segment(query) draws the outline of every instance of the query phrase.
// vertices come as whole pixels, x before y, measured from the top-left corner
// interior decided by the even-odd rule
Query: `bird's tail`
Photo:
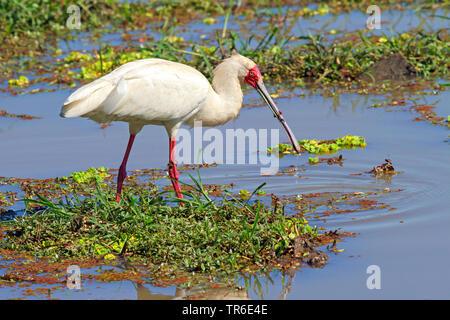
[[[114,86],[111,82],[100,78],[100,79],[93,81],[93,82],[82,87],[77,90],[71,95],[67,99],[61,109],[60,116],[65,118],[82,116],[94,110],[99,107],[109,94]]]

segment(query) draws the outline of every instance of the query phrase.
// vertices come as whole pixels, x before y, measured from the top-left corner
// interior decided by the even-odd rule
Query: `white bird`
[[[123,65],[104,76],[78,89],[68,97],[61,110],[60,117],[86,117],[100,123],[115,121],[124,121],[129,123],[129,142],[118,175],[116,200],[120,200],[122,185],[126,175],[126,165],[134,139],[144,125],[161,125],[165,127],[169,136],[169,175],[178,198],[183,199],[179,185],[175,159],[176,133],[182,124],[193,125],[194,121],[201,121],[203,126],[217,126],[237,117],[242,106],[243,96],[241,87],[245,82],[255,88],[281,123],[287,134],[295,150],[299,152],[300,148],[296,139],[264,86],[261,74],[256,64],[244,56],[234,53],[214,68],[212,86],[202,73],[187,65],[156,58],[132,61]]]

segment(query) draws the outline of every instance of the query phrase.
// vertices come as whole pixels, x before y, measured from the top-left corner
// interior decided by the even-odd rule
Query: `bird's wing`
[[[60,114],[63,117],[73,117],[82,116],[98,108],[101,104],[111,92],[117,84],[121,77],[131,71],[142,66],[152,64],[159,63],[165,60],[159,59],[143,59],[127,63],[123,65],[104,76],[92,82],[81,87],[71,94],[65,101]]]
[[[117,84],[102,104],[101,111],[109,115],[113,115],[117,117],[134,117],[148,121],[174,121],[177,119],[181,119],[197,108],[202,101],[206,98],[210,85],[208,81],[201,73],[194,69],[185,65],[167,61],[144,66],[133,70],[121,76]]]
[[[117,119],[131,117],[135,117],[149,121],[169,121],[182,118],[194,110],[205,99],[210,86],[208,80],[198,71],[185,65],[160,59],[144,59],[127,63],[103,77],[96,80],[91,83],[80,88],[67,99],[60,114],[65,117],[88,116],[90,112],[95,111],[96,115],[100,113]]]

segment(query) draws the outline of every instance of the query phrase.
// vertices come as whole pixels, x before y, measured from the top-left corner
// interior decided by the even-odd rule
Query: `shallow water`
[[[434,11],[417,11],[409,9],[405,10],[385,10],[380,12],[380,29],[373,29],[373,33],[380,34],[383,32],[388,35],[392,33],[402,33],[416,28],[423,29],[428,32],[431,31],[436,31],[442,28],[448,28],[448,20],[441,17],[446,15],[444,10]],[[312,30],[321,31],[339,30],[344,31],[351,32],[365,29],[367,20],[369,15],[360,11],[352,11],[347,13],[341,13],[337,15],[328,14],[315,16],[307,22],[303,18],[297,21],[296,26],[293,30],[294,35],[300,34],[305,35],[308,29]]]
[[[289,196],[322,192],[324,197],[349,192],[379,192],[370,198],[390,206],[386,208],[331,215],[324,218],[311,215],[310,224],[325,228],[357,233],[356,238],[348,238],[338,244],[339,254],[329,253],[329,263],[322,269],[302,268],[287,277],[277,271],[263,277],[237,276],[236,283],[244,288],[237,294],[226,289],[208,290],[203,296],[214,298],[286,299],[347,298],[413,298],[417,299],[450,298],[450,258],[448,244],[450,226],[448,177],[450,172],[448,130],[425,122],[413,122],[414,115],[406,107],[368,108],[387,99],[379,95],[342,94],[336,98],[323,96],[304,89],[296,89],[291,93],[307,95],[275,100],[298,139],[332,139],[349,134],[363,136],[367,142],[366,149],[344,150],[338,153],[344,156],[343,166],[322,164],[307,165],[308,155],[284,157],[280,159],[280,171],[294,165],[306,170],[293,175],[260,176],[261,164],[224,164],[200,170],[205,184],[236,184],[235,191],[242,189],[252,190],[264,182],[266,192]],[[128,140],[128,129],[125,123],[116,123],[102,130],[99,125],[86,119],[63,119],[59,117],[60,107],[72,90],[60,90],[55,92],[18,96],[0,95],[0,108],[15,114],[27,114],[44,118],[29,121],[12,118],[0,118],[0,176],[26,178],[45,178],[63,176],[92,167],[118,168]],[[182,299],[187,293],[175,287],[160,288],[123,281],[110,283],[83,282],[81,291],[62,289],[52,291],[49,297],[64,299],[82,298],[109,299]],[[147,168],[165,168],[168,161],[168,137],[163,127],[148,126],[137,136],[128,164],[128,170]],[[390,10],[382,13],[382,29],[373,33],[403,32],[417,27],[433,32],[448,26],[448,20],[433,15],[447,15],[446,12],[421,12]],[[290,31],[296,36],[319,33],[324,30],[355,31],[364,27],[368,16],[358,11],[336,15],[329,14],[295,21]],[[224,133],[228,129],[281,129],[267,107],[243,108],[239,117],[218,129]],[[436,95],[412,96],[417,104],[435,105],[438,116],[450,115],[448,91]],[[204,34],[211,34],[222,28],[223,19],[218,19],[218,23],[208,26],[200,22],[189,24],[181,35],[187,40],[197,40]],[[380,179],[364,173],[387,159],[391,159],[395,169],[401,173],[389,179]],[[366,285],[367,269],[372,264],[381,268],[381,290],[369,290]],[[265,24],[248,24],[237,17],[230,20],[229,28],[234,31],[251,30],[257,33],[267,29]],[[97,45],[88,41],[88,34],[86,38],[60,45],[63,50],[96,49]],[[0,299],[23,297],[23,289],[2,287],[0,291]],[[121,39],[117,33],[103,37],[102,43],[121,44]],[[256,93],[247,91],[244,103],[261,102]],[[279,130],[280,142],[288,142],[284,132]],[[155,31],[148,29],[156,39],[162,36]],[[0,186],[1,191],[15,189],[8,186]],[[191,182],[185,174],[180,174],[183,181]],[[82,269],[81,275],[97,271]],[[162,179],[160,183],[168,186],[170,181]],[[401,192],[382,192],[387,188]],[[18,202],[13,209],[20,209],[22,204]],[[248,155],[248,149],[238,151]],[[0,275],[6,271],[0,268]]]
[[[368,32],[366,35],[385,35],[389,36],[415,29],[420,29],[426,32],[435,32],[441,29],[449,27],[448,19],[444,18],[448,15],[448,10],[443,9],[431,11],[425,11],[408,9],[404,10],[391,9],[382,11],[380,17],[380,28],[375,28],[369,32],[365,24],[370,15],[358,10],[336,14],[329,13],[321,15],[305,16],[295,18],[291,17],[281,28],[281,32],[297,37],[312,34],[320,34],[329,39],[340,36],[344,33],[357,31]],[[174,35],[188,41],[199,41],[203,39],[212,39],[212,45],[216,45],[216,31],[222,33],[225,17],[217,17],[214,24],[206,24],[202,21],[192,21],[174,30]],[[90,40],[91,33],[78,33],[79,40],[60,41],[59,46],[63,51],[82,50],[97,50],[100,44],[120,45],[124,42],[120,33],[105,34],[100,40]],[[249,21],[244,16],[236,15],[231,15],[229,20],[227,29],[239,34],[245,39],[250,35],[264,36],[268,29],[268,20],[267,16],[258,21]],[[163,37],[160,25],[156,23],[151,25],[144,31],[127,31],[135,40],[144,34],[158,41]],[[282,7],[280,12],[284,13],[294,10],[300,10],[304,7]],[[265,9],[269,12],[272,11],[275,17],[279,9]],[[251,47],[256,47],[260,40],[251,41]],[[313,10],[318,6],[310,5],[309,9]],[[329,30],[335,30],[336,34],[330,34]],[[294,44],[296,40],[288,41]],[[239,50],[241,44],[237,43]]]
[[[306,165],[308,156],[286,156],[280,159],[280,171],[292,165],[301,166],[307,171],[301,171],[302,178],[286,175],[266,177],[260,175],[261,164],[221,165],[201,170],[203,183],[236,183],[235,190],[244,189],[251,190],[264,182],[268,183],[264,190],[280,195],[292,195],[322,192],[378,192],[386,189],[403,191],[379,194],[372,198],[397,209],[381,209],[327,216],[325,222],[320,218],[311,217],[310,223],[331,230],[339,228],[343,231],[359,233],[356,238],[347,238],[337,246],[345,252],[336,255],[331,252],[329,264],[322,269],[303,268],[295,273],[289,293],[284,297],[290,299],[329,298],[449,298],[450,278],[448,274],[450,259],[448,247],[448,231],[450,227],[448,177],[450,172],[448,143],[443,142],[449,132],[443,127],[434,126],[426,122],[413,122],[414,115],[407,111],[386,112],[382,108],[374,109],[367,108],[380,100],[380,96],[360,96],[356,94],[342,94],[338,100],[294,89],[294,93],[306,93],[306,97],[276,99],[278,105],[298,139],[309,138],[325,139],[348,135],[362,135],[367,141],[367,148],[338,152],[345,158],[343,166],[322,164],[316,166]],[[59,109],[70,90],[14,97],[2,96],[1,105],[7,112],[40,116],[44,119],[27,121],[10,118],[0,118],[0,176],[31,178],[43,178],[68,175],[72,172],[100,166],[115,168],[120,163],[128,137],[127,124],[117,123],[103,130],[94,122],[84,119],[63,119],[59,117]],[[51,294],[51,298],[86,298],[121,299],[182,297],[184,293],[174,287],[154,288],[149,285],[139,286],[129,281],[110,283],[85,283],[83,291],[57,290]],[[143,168],[164,168],[168,160],[168,139],[163,127],[148,126],[138,135],[128,163],[128,171]],[[237,119],[219,128],[223,133],[227,129],[278,129],[279,125],[266,107],[243,108]],[[241,292],[242,297],[272,299],[278,298],[283,290],[281,273],[275,272],[270,275],[271,280],[260,278],[262,289],[257,290],[252,278],[250,287]],[[352,175],[365,172],[384,162],[385,158],[391,159],[395,168],[401,173],[389,180],[378,179],[368,174]],[[448,91],[437,95],[418,97],[418,103],[436,103],[440,114],[449,114]],[[371,265],[378,265],[381,269],[381,290],[368,290],[366,268]],[[20,290],[1,288],[0,298],[22,297]],[[244,103],[259,101],[255,93],[247,92]],[[209,293],[213,297],[226,296],[229,292],[217,290]],[[284,132],[280,130],[280,142],[287,142]],[[245,282],[242,276],[237,282],[245,288]],[[181,179],[189,183],[188,177],[182,173]]]
[[[448,19],[444,18],[448,15],[448,10],[443,10],[425,11],[408,9],[404,10],[392,9],[381,11],[379,28],[375,28],[369,31],[365,25],[370,15],[358,10],[353,10],[349,12],[342,12],[338,14],[327,14],[301,17],[288,19],[282,26],[278,26],[282,32],[296,37],[319,34],[331,39],[342,35],[343,33],[360,31],[368,33],[365,35],[385,35],[390,36],[409,31],[413,29],[423,30],[426,32],[435,32],[441,29],[449,27]],[[242,35],[245,39],[247,35],[263,35],[267,32],[268,24],[267,18],[256,21],[250,21],[241,16],[231,16],[228,25],[227,29]],[[207,25],[202,22],[194,22],[187,24],[184,32],[179,33],[184,39],[189,40],[198,41],[202,35],[215,39],[215,31],[222,32],[224,18],[217,18],[217,23],[211,25]],[[285,12],[302,9],[304,7],[282,7],[281,12]],[[252,47],[256,46],[260,40],[254,40],[251,44]],[[313,11],[317,6],[310,5],[309,8]],[[272,9],[274,15],[277,15],[277,9]],[[288,43],[296,43],[296,40],[291,39]],[[152,36],[158,37],[157,33],[153,31]],[[335,33],[329,34],[332,29]]]

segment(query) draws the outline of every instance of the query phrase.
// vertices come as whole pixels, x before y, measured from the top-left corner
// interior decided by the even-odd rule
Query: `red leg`
[[[121,165],[119,169],[118,175],[117,186],[116,201],[120,201],[123,182],[127,175],[126,170],[126,166],[130,151],[134,141],[135,135],[131,134],[130,135],[130,136],[126,151]]]
[[[180,193],[181,191],[178,180],[179,179],[179,175],[176,167],[175,154],[176,138],[169,138],[169,162],[168,167],[169,175],[171,179],[174,189],[178,198],[183,199],[183,195]]]

